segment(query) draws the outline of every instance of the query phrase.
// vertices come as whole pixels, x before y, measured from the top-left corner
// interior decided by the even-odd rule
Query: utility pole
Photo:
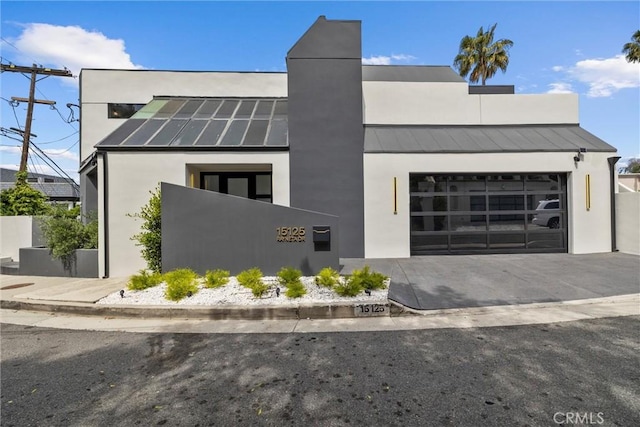
[[[73,77],[71,73],[67,68],[63,70],[39,67],[35,63],[31,67],[21,66],[17,66],[13,64],[0,64],[2,72],[7,71],[12,72],[31,73],[29,98],[24,98],[12,97],[12,101],[24,102],[28,102],[27,115],[23,137],[22,153],[19,171],[21,172],[26,171],[29,145],[31,134],[31,125],[33,114],[33,108],[36,103],[41,104],[54,105],[56,101],[42,100],[35,100],[35,89],[38,75],[44,75],[43,79],[50,76]]]

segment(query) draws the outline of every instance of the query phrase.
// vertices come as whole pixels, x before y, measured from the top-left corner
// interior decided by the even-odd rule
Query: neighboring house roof
[[[16,180],[16,175],[19,171],[10,169],[0,168],[0,182],[5,183],[14,183]],[[59,176],[31,172],[27,172],[27,178],[35,178],[50,179],[55,182],[59,182],[68,183],[67,179]]]
[[[365,152],[372,153],[466,153],[519,152],[550,152],[577,151],[582,148],[596,152],[616,152],[615,148],[577,125],[493,125],[459,126],[365,126]]]
[[[38,182],[27,182],[31,187],[43,193],[52,200],[79,200],[80,196],[79,191],[79,187],[76,182],[71,183],[66,178],[58,176],[28,172],[28,179],[38,178]],[[8,169],[0,168],[0,192],[13,188],[15,185],[17,171]],[[45,179],[54,181],[52,182],[44,182]]]
[[[59,199],[70,200],[79,199],[79,190],[70,184],[58,182],[59,183],[28,183],[31,187],[43,193],[48,197],[52,199]],[[7,190],[14,187],[15,183],[2,182],[0,185],[0,192]]]
[[[97,149],[127,149],[131,150],[162,149],[206,149],[229,150],[286,149],[288,145],[287,98],[229,98],[195,97],[154,97],[154,99],[130,118],[121,126],[96,145]]]
[[[398,66],[366,65],[362,67],[362,81],[374,81],[417,82],[445,82],[466,83],[466,80],[460,76],[449,66]]]

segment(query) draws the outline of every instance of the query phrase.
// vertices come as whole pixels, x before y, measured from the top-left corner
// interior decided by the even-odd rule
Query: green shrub
[[[152,272],[150,273],[146,270],[142,270],[136,275],[132,275],[129,280],[126,287],[130,290],[143,290],[152,287],[156,286],[162,282],[162,275],[158,273]]]
[[[303,284],[299,279],[297,282],[290,282],[286,285],[287,287],[287,291],[286,289],[285,295],[290,298],[297,298],[301,297],[306,294],[306,290]]]
[[[269,290],[269,286],[263,283],[261,279],[263,275],[260,269],[256,268],[253,268],[240,272],[236,277],[239,283],[243,286],[251,289],[252,293],[255,297],[260,297]]]
[[[132,214],[128,214],[127,216],[143,220],[141,227],[142,231],[130,238],[138,242],[136,246],[142,246],[141,254],[146,263],[149,270],[160,273],[162,265],[161,258],[161,193],[158,186],[154,192],[150,191],[151,197],[148,203],[142,207],[140,213]]]
[[[229,282],[229,278],[230,272],[225,270],[218,269],[211,271],[207,271],[205,275],[205,286],[208,288],[217,288],[221,287],[225,285]]]
[[[54,206],[51,210],[51,215],[40,219],[41,229],[48,249],[53,258],[61,260],[66,270],[70,270],[75,260],[75,251],[78,249],[97,249],[98,231],[97,220],[94,214],[92,219],[85,225],[78,217],[80,213],[79,208],[67,209],[66,206]]]
[[[361,284],[361,280],[354,280],[348,279],[344,284],[340,283],[336,284],[333,289],[337,294],[344,297],[348,297],[355,296],[362,292],[364,289]]]
[[[339,283],[339,273],[335,270],[329,267],[326,267],[321,270],[315,278],[315,283],[319,286],[327,287],[330,288],[334,286]]]
[[[279,283],[284,286],[288,286],[290,284],[296,283],[300,282],[300,277],[301,279],[302,274],[300,270],[289,267],[283,267],[277,274],[278,279]]]
[[[50,208],[47,203],[48,197],[43,193],[31,187],[27,180],[28,174],[26,171],[16,172],[16,183],[14,187],[5,190],[0,193],[0,214],[3,216],[12,216],[21,215],[32,216],[49,214]]]
[[[388,277],[378,272],[372,271],[370,270],[369,266],[365,266],[362,270],[354,270],[348,280],[355,280],[359,282],[360,286],[364,289],[374,290],[386,288],[385,283]]]
[[[198,292],[198,275],[192,269],[176,269],[163,275],[163,278],[167,285],[167,288],[165,292],[165,297],[170,300],[175,301],[179,301],[190,294],[192,295]]]

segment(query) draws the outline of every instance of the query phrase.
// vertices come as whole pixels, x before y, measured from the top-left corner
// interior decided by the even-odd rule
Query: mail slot
[[[313,226],[313,241],[314,243],[321,242],[330,242],[331,240],[331,233],[330,226]]]

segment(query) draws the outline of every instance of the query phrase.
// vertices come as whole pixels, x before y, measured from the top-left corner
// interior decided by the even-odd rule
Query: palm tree
[[[640,62],[640,30],[637,30],[632,37],[632,41],[625,44],[622,51],[626,56],[626,60],[631,63]]]
[[[497,24],[495,24],[485,33],[482,26],[475,37],[466,36],[461,40],[458,54],[454,60],[454,66],[459,72],[460,76],[465,77],[470,73],[469,77],[470,83],[476,83],[481,79],[482,85],[486,85],[486,80],[494,76],[498,69],[505,73],[509,62],[509,49],[513,46],[513,42],[508,39],[501,39],[494,42],[494,32]]]

